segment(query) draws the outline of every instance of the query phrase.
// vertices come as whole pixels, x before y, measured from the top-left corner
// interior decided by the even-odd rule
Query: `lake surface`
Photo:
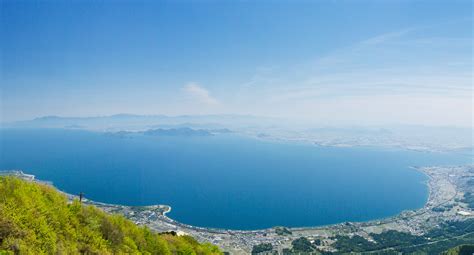
[[[38,130],[21,130],[1,129],[0,134],[0,169],[20,169],[27,173],[36,175],[38,179],[52,181],[59,189],[76,194],[83,191],[87,198],[101,202],[134,205],[167,204],[173,207],[169,216],[181,222],[198,226],[238,229],[258,229],[281,225],[294,227],[323,225],[351,221],[363,221],[395,215],[403,210],[420,208],[426,202],[428,191],[424,182],[426,177],[408,166],[448,165],[470,163],[472,159],[467,156],[437,153],[424,153],[395,149],[373,148],[339,148],[319,147],[308,144],[270,142],[233,135],[220,135],[208,137],[152,137],[148,136],[120,137],[84,131],[42,129]]]

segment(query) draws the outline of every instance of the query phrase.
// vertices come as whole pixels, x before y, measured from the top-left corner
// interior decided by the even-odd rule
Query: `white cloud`
[[[219,101],[215,98],[211,96],[209,91],[198,84],[194,82],[190,82],[185,85],[182,89],[185,93],[193,99],[200,103],[210,105],[215,105],[219,104]]]
[[[243,87],[252,87],[260,85],[265,85],[276,82],[277,80],[275,78],[273,73],[275,69],[275,67],[262,66],[257,68],[254,74],[250,79],[250,80],[242,84]]]
[[[288,68],[272,74],[277,82],[254,87],[242,96],[248,97],[245,107],[254,114],[297,119],[318,123],[375,125],[396,124],[472,126],[474,113],[473,108],[472,65],[469,53],[471,42],[459,37],[447,37],[432,35],[426,37],[421,28],[411,28],[400,31],[388,33],[370,38],[332,52],[323,57],[292,69]]]
[[[375,36],[371,38],[365,40],[359,43],[359,44],[364,45],[375,45],[384,43],[401,37],[405,35],[410,32],[414,31],[418,28],[408,28],[403,30],[392,32],[387,33]]]

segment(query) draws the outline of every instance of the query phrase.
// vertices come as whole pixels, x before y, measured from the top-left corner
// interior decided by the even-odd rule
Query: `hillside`
[[[68,202],[67,198],[52,187],[32,182],[25,181],[14,177],[0,177],[0,254],[128,254],[222,254],[217,247],[210,244],[200,244],[190,236],[176,236],[168,234],[161,234],[154,233],[144,227],[140,227],[119,215],[109,215],[92,206],[83,206],[78,201]]]
[[[442,254],[444,255],[470,255],[474,254],[474,245],[460,245],[447,251]]]

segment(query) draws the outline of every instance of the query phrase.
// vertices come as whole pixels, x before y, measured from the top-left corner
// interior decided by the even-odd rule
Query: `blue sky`
[[[319,124],[355,124],[362,125],[411,124],[472,126],[472,1],[395,1],[113,1],[2,1],[1,11],[2,121],[27,119],[47,115],[74,116],[106,115],[120,113],[149,114],[249,114],[299,119]]]

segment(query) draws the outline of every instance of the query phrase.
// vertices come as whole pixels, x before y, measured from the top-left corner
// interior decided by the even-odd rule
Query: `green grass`
[[[45,185],[26,181],[13,177],[0,177],[0,254],[223,254],[217,247],[207,243],[201,244],[189,236],[175,236],[167,234],[160,235],[151,231],[145,227],[139,227],[132,222],[119,215],[110,215],[93,206],[85,206],[76,201],[69,203],[66,197],[53,188]]]

